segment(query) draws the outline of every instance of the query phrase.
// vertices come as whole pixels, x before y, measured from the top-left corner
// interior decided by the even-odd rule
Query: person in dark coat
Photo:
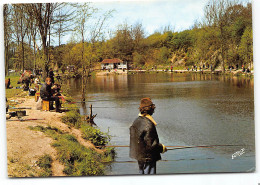
[[[53,96],[52,91],[52,85],[51,78],[49,77],[47,77],[45,81],[45,84],[43,84],[40,90],[40,98],[41,96],[42,100],[51,101],[55,101],[55,104],[56,112],[61,112],[60,109],[60,104],[59,97],[57,96]]]
[[[164,145],[160,143],[156,129],[156,123],[152,117],[155,109],[155,105],[153,103],[150,98],[142,98],[139,109],[140,111],[139,117],[135,120],[130,128],[130,157],[135,159],[138,161],[139,169],[139,174],[156,174],[156,162],[161,159],[160,153],[163,153],[167,151],[167,149]]]
[[[54,84],[54,73],[52,67],[49,72],[49,76],[51,79],[52,84]]]

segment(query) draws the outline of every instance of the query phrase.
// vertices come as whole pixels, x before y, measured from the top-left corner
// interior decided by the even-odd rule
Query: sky
[[[150,35],[156,31],[160,31],[166,26],[170,26],[173,31],[177,32],[189,29],[193,26],[196,20],[200,22],[204,15],[204,8],[207,4],[208,0],[146,0],[134,1],[124,0],[116,1],[111,0],[107,1],[103,0],[89,0],[94,2],[92,2],[92,6],[98,8],[100,14],[104,13],[110,10],[114,10],[111,18],[106,21],[106,25],[104,30],[114,30],[121,24],[127,23],[129,25],[133,25],[138,22],[138,23],[142,23],[146,36]],[[70,40],[71,35],[66,35],[62,40],[63,44]],[[241,0],[241,2],[247,2],[251,0]]]
[[[93,5],[101,9],[106,10],[111,9],[115,9],[112,20],[111,22],[113,26],[122,23],[126,20],[129,24],[133,24],[138,21],[142,23],[149,35],[150,34],[164,26],[171,25],[176,31],[180,31],[191,27],[196,19],[200,19],[203,15],[203,8],[206,4],[208,0],[185,0],[187,1],[179,0],[170,0],[166,1],[165,0],[161,1],[151,1],[119,2],[93,3]]]

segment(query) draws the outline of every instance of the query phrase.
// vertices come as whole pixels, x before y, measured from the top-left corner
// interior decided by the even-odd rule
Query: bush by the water
[[[107,144],[110,140],[110,137],[108,133],[101,132],[98,128],[93,127],[83,122],[80,114],[75,104],[67,104],[71,106],[72,110],[68,111],[65,115],[61,117],[62,122],[72,127],[80,128],[80,129],[82,132],[82,137],[87,140],[89,140],[96,146],[103,146]]]
[[[79,128],[79,127],[81,123],[81,116],[77,110],[71,110],[67,112],[66,113],[65,115],[61,117],[61,121],[66,124],[72,127],[74,127]]]
[[[97,128],[95,128],[91,126],[86,124],[82,124],[80,129],[82,132],[82,137],[87,140],[89,140],[96,146],[103,146],[107,144],[110,140],[110,135],[107,133],[102,132]]]

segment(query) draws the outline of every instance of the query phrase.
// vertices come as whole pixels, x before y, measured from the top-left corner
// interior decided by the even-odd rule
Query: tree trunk
[[[22,42],[22,71],[23,73],[25,69],[24,65],[25,67],[25,62],[24,49],[24,41],[23,43],[24,38],[22,36],[21,44]]]
[[[86,95],[85,89],[86,85],[85,87],[85,78],[83,74],[82,79],[82,102],[85,102],[85,93]]]
[[[48,75],[49,71],[48,60],[48,49],[46,45],[46,37],[44,37],[43,41],[44,45],[43,43],[44,57],[44,62],[45,60],[44,65],[43,76],[44,80]]]
[[[33,51],[34,59],[34,70],[36,70],[36,47],[35,43],[36,44],[34,39],[34,47],[33,45],[34,49]]]
[[[8,57],[9,59],[8,55],[8,51],[9,47],[7,43],[6,45],[5,50],[5,76],[8,76],[9,74],[9,68]]]

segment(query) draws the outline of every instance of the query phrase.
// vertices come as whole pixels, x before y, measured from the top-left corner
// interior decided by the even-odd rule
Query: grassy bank
[[[66,175],[71,176],[83,176],[104,175],[106,166],[105,163],[113,162],[115,153],[113,148],[105,150],[104,149],[102,153],[98,153],[95,149],[88,148],[79,143],[76,137],[70,134],[62,132],[62,131],[54,127],[48,126],[49,127],[38,126],[33,127],[29,127],[31,130],[40,131],[53,139],[55,141],[51,144],[56,150],[58,154],[57,159],[61,163],[65,166],[63,171]],[[80,115],[77,105],[72,103],[73,99],[68,95],[67,91],[64,85],[63,91],[66,96],[66,101],[64,105],[68,111],[61,117],[61,121],[66,124],[70,128],[74,128],[79,129],[82,133],[82,138],[87,141],[91,141],[95,146],[103,146],[110,141],[110,137],[108,133],[103,133],[97,128],[93,127],[89,125],[84,120],[83,116]]]
[[[61,121],[66,124],[70,127],[74,127],[78,129],[82,132],[82,138],[84,138],[86,140],[90,141],[96,146],[101,147],[107,145],[110,140],[110,136],[108,133],[102,132],[101,132],[99,128],[95,126],[91,126],[85,119],[84,121],[84,116],[81,116],[77,107],[75,104],[71,104],[65,103],[66,108],[67,107],[70,106],[71,108],[72,109],[65,113],[65,115],[61,117]]]
[[[105,167],[104,163],[109,162],[113,160],[112,152],[108,153],[107,151],[101,154],[97,153],[96,151],[85,147],[81,145],[73,135],[67,134],[54,127],[34,126],[36,127],[28,127],[32,130],[44,132],[47,136],[51,137],[54,141],[51,145],[57,150],[58,154],[58,159],[65,167],[63,171],[66,175],[71,176],[82,176],[91,175],[89,176],[98,175],[104,175]],[[42,166],[44,167],[48,167],[48,165],[45,165],[46,162]],[[45,160],[46,161],[50,160]]]
[[[8,174],[9,177],[47,177],[52,176],[52,162],[53,160],[51,156],[47,154],[43,154],[45,155],[40,156],[36,162],[35,161],[35,165],[24,164],[20,165],[17,167],[15,167],[16,172],[12,174],[13,175]],[[8,158],[8,165],[16,163],[20,160],[16,158]]]
[[[104,163],[108,163],[113,161],[115,156],[115,152],[114,148],[105,149],[102,154],[98,154],[95,150],[88,149],[80,145],[73,137],[64,135],[60,141],[55,142],[53,146],[55,146],[61,153],[61,160],[66,166],[65,170],[64,172],[68,175],[76,176],[87,175],[103,175],[104,173],[105,167]],[[61,117],[61,121],[66,124],[71,128],[75,128],[80,130],[82,134],[82,138],[87,141],[91,141],[96,147],[101,148],[110,142],[110,135],[107,133],[101,132],[99,128],[90,126],[84,118],[85,117],[80,115],[79,110],[77,106],[74,102],[73,98],[69,95],[67,86],[63,85],[62,89],[63,93],[66,97],[66,101],[63,106],[69,110]],[[73,154],[73,159],[64,158],[64,155],[62,154],[63,148],[65,151],[65,147],[67,152]],[[65,155],[70,155],[69,153]]]

